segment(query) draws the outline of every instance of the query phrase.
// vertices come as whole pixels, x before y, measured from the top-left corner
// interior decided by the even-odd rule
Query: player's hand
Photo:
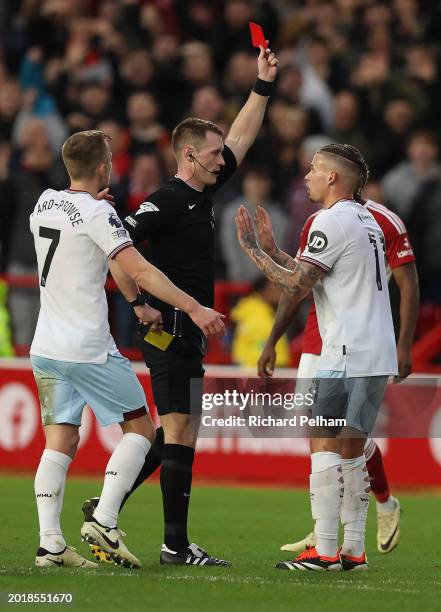
[[[255,222],[259,244],[264,251],[271,257],[277,254],[278,250],[269,214],[267,212],[262,206],[258,206],[255,216]]]
[[[193,310],[188,312],[188,314],[196,325],[201,329],[206,336],[215,335],[221,335],[226,333],[225,325],[223,320],[225,316],[210,308],[199,305]]]
[[[412,360],[411,349],[407,347],[404,347],[398,344],[397,349],[398,369],[399,373],[398,376],[394,377],[394,382],[399,382],[405,379],[411,374],[412,370]]]
[[[275,80],[277,73],[278,60],[276,56],[269,48],[265,49],[263,46],[259,46],[260,52],[258,58],[258,78],[265,81],[272,82]]]
[[[257,363],[258,369],[258,376],[261,378],[271,378],[273,375],[275,365],[276,357],[276,353],[274,345],[270,344],[266,344],[262,353]]]
[[[140,323],[144,325],[150,325],[150,330],[155,332],[161,334],[163,328],[162,313],[146,304],[144,305],[139,305],[134,307],[134,311]]]
[[[259,248],[256,237],[251,217],[247,209],[243,205],[238,208],[235,219],[237,230],[237,234],[238,240],[243,250],[244,250],[248,253],[254,249]]]
[[[108,187],[98,192],[97,197],[98,200],[105,200],[114,207],[114,203],[115,205],[114,197],[110,192],[110,191],[109,187]]]

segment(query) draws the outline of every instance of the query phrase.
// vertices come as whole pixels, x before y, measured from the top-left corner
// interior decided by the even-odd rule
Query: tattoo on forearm
[[[272,282],[285,293],[293,297],[303,298],[325,274],[324,271],[313,265],[305,262],[298,262],[294,261],[293,269],[288,269],[278,264],[261,250],[257,245],[255,238],[254,239],[255,247],[250,239],[248,248],[248,252],[259,268],[267,277]]]
[[[297,264],[296,260],[283,251],[276,247],[277,251],[273,254],[272,258],[275,262],[281,266],[290,270],[294,271]]]

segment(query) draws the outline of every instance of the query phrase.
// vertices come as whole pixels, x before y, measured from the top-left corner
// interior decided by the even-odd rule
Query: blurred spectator
[[[235,326],[232,343],[232,361],[237,365],[248,367],[255,367],[271,330],[275,312],[280,296],[280,290],[266,279],[259,276],[254,283],[254,290],[252,294],[239,300],[231,312],[231,319]],[[277,357],[275,364],[278,367],[290,366],[290,352],[287,338],[283,334],[276,346]]]
[[[116,197],[116,203],[119,213],[124,216],[133,213],[139,208],[140,204],[148,199],[148,196],[159,188],[164,178],[159,158],[153,153],[139,155],[134,159],[133,166],[127,178],[122,181],[114,192]]]
[[[360,149],[363,153],[365,159],[369,162],[371,158],[370,148],[361,128],[360,121],[360,112],[358,99],[354,93],[349,91],[341,91],[335,97],[335,102],[333,124],[333,128],[329,134],[333,142],[350,144]]]
[[[269,125],[269,132],[268,139],[264,143],[264,150],[261,154],[261,160],[265,162],[270,172],[275,187],[274,194],[278,200],[283,201],[289,184],[299,168],[299,157],[301,144],[308,133],[308,113],[300,106],[288,105],[276,100],[271,106],[268,113]]]
[[[394,99],[387,103],[384,110],[383,116],[375,124],[376,130],[373,125],[370,134],[369,141],[374,152],[371,161],[371,174],[376,177],[380,177],[406,157],[406,144],[415,122],[415,113],[413,108],[407,100],[403,99]]]
[[[303,110],[307,112],[308,116],[308,127],[310,133],[319,133],[323,131],[324,127],[322,123],[320,115],[314,105],[310,105],[303,97],[302,76],[301,70],[293,64],[288,64],[281,69],[276,83],[275,94],[276,99],[282,99],[288,104],[296,106],[302,106]]]
[[[407,222],[410,214],[412,203],[425,182],[430,181],[434,178],[439,176],[440,168],[438,161],[439,146],[436,137],[429,131],[417,131],[411,136],[407,149],[408,159],[400,163],[386,174],[382,181],[382,188],[386,204],[395,211]]]
[[[331,71],[330,64],[330,53],[328,48],[324,41],[319,38],[315,38],[310,41],[307,47],[305,56],[301,64],[302,79],[301,92],[300,94],[302,103],[311,108],[315,109],[319,115],[325,130],[329,130],[332,124],[334,102],[331,90],[328,83]]]
[[[11,175],[11,147],[7,141],[0,141],[0,242],[0,273],[4,273],[8,262],[12,229],[15,217],[17,205],[17,190]]]
[[[11,139],[15,119],[21,107],[22,100],[20,87],[17,82],[11,80],[5,82],[0,85],[0,139]]]
[[[223,128],[225,133],[227,132],[227,125],[228,121],[227,116],[227,111],[225,102],[218,88],[212,85],[208,85],[197,89],[193,94],[192,105],[189,115],[216,123],[219,127]]]
[[[158,107],[154,97],[151,94],[139,92],[131,95],[128,100],[127,105],[127,115],[129,122],[130,146],[130,152],[133,156],[143,153],[159,151],[169,143],[169,135],[165,128],[158,122]]]
[[[421,183],[412,203],[409,219],[410,233],[415,252],[420,277],[421,291],[421,297],[423,301],[434,302],[441,306],[441,259],[439,255],[439,246],[441,242],[441,174],[439,166]]]
[[[109,142],[112,155],[112,163],[111,186],[117,185],[126,178],[130,170],[132,158],[129,152],[129,135],[127,130],[120,124],[116,121],[106,120],[97,125],[97,129],[101,130],[111,138]]]
[[[141,91],[155,91],[155,80],[154,82],[155,71],[152,59],[150,53],[144,49],[138,49],[127,54],[120,64],[120,71],[121,85],[126,96],[129,96],[131,93]]]
[[[259,205],[265,207],[271,218],[277,242],[281,243],[284,234],[286,223],[286,216],[279,206],[269,199],[271,191],[271,179],[264,169],[255,168],[247,171],[244,176],[242,185],[243,195],[228,204],[223,211],[220,230],[221,249],[227,266],[227,279],[234,281],[244,281],[256,279],[260,273],[240,247],[236,235],[235,216],[238,208],[241,204],[245,205],[253,216]]]

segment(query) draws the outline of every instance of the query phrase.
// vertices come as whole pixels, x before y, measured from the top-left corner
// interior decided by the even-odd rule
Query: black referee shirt
[[[152,263],[171,279],[173,283],[205,306],[212,307],[214,299],[215,231],[215,223],[212,194],[222,187],[237,168],[237,162],[232,150],[225,146],[223,152],[225,164],[221,169],[215,185],[205,187],[203,191],[198,191],[179,178],[174,177],[168,180],[164,186],[149,196],[148,200],[142,204],[136,213],[125,218],[124,225],[135,244],[149,239]],[[150,304],[164,312],[172,307],[152,298]]]

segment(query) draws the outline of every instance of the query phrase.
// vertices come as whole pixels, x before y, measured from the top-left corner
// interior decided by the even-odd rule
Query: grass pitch
[[[434,495],[399,495],[403,507],[402,536],[399,547],[388,556],[376,553],[375,536],[376,532],[374,502],[370,509],[367,549],[371,571],[356,573],[311,573],[274,570],[274,562],[291,556],[278,550],[281,544],[303,537],[311,526],[308,498],[305,491],[283,489],[193,486],[190,516],[190,538],[209,551],[233,562],[234,568],[180,567],[161,567],[158,561],[162,535],[162,511],[159,485],[155,483],[141,487],[126,506],[121,516],[120,527],[128,532],[127,545],[143,561],[142,570],[129,570],[111,565],[102,565],[98,571],[88,572],[61,568],[37,569],[34,565],[35,552],[38,546],[38,529],[32,477],[0,477],[1,505],[0,541],[0,607],[28,607],[43,609],[69,609],[123,611],[151,610],[155,612],[216,611],[236,612],[301,610],[327,612],[383,610],[441,610],[441,569],[439,537],[440,498]],[[62,525],[68,543],[87,556],[88,546],[80,541],[79,530],[82,523],[81,505],[84,499],[100,492],[101,481],[72,479],[67,482]],[[5,592],[33,593],[73,593],[74,604],[6,604]]]

